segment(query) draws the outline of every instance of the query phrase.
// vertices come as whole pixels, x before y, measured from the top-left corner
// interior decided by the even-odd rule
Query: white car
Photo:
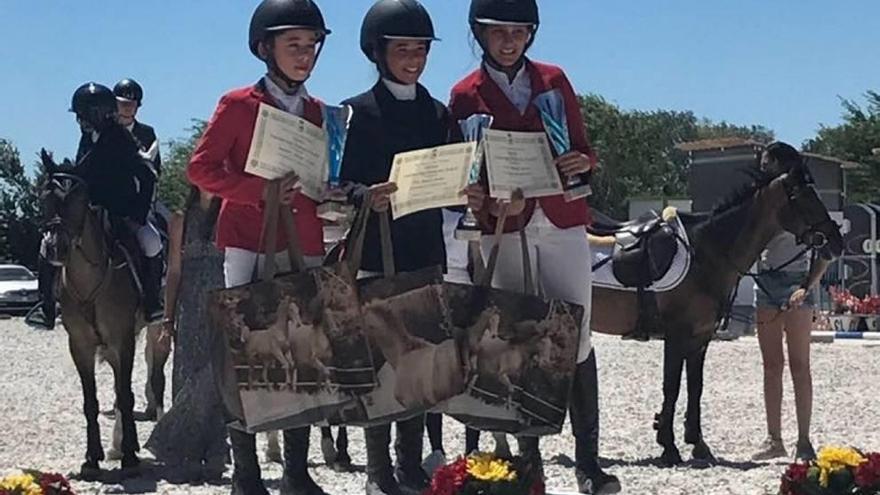
[[[23,266],[11,264],[0,264],[0,312],[6,313],[27,311],[39,302],[38,281],[36,276],[29,270]]]

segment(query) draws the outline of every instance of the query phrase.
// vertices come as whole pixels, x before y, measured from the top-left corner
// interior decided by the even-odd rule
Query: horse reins
[[[112,260],[105,241],[101,241],[106,255],[106,262],[103,266],[100,275],[100,280],[96,286],[90,291],[86,297],[82,297],[82,293],[76,287],[67,275],[67,266],[63,267],[62,272],[62,282],[64,287],[70,288],[73,296],[77,303],[83,306],[93,303],[108,284],[113,269]],[[72,247],[79,252],[85,261],[92,267],[100,267],[100,261],[94,261],[88,257],[86,252],[82,246],[82,236],[80,235],[72,239]]]

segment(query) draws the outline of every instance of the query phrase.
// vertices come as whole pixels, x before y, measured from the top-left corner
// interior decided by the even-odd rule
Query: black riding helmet
[[[538,6],[536,0],[472,0],[469,12],[469,22],[473,35],[485,53],[486,49],[481,38],[479,25],[504,25],[509,24],[530,26],[532,32],[531,37],[525,48],[526,52],[534,41],[540,22]]]
[[[115,121],[117,110],[116,98],[113,92],[106,86],[93,82],[89,82],[80,86],[73,94],[70,111],[75,113],[79,120],[96,130],[102,130],[107,124]]]
[[[143,89],[135,80],[127,78],[118,82],[113,88],[113,92],[118,101],[132,101],[137,102],[138,106],[141,106],[143,95]]]
[[[378,0],[368,11],[362,23],[360,42],[361,49],[368,59],[377,64],[385,77],[385,67],[384,57],[376,58],[376,53],[382,53],[388,40],[393,39],[413,39],[426,41],[429,50],[431,41],[440,41],[436,36],[431,18],[424,6],[416,0]]]
[[[269,40],[280,32],[291,29],[305,29],[314,30],[317,34],[319,46],[316,55],[316,62],[321,51],[325,39],[331,32],[326,26],[322,13],[316,3],[311,0],[263,0],[257,7],[252,16],[249,29],[249,47],[252,54],[266,63],[268,70],[291,86],[296,86],[305,82],[292,80],[278,68],[273,55],[265,60],[259,55],[259,44]]]

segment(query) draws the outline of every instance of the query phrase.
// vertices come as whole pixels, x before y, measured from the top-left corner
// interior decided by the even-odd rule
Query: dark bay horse
[[[656,417],[657,442],[663,447],[661,461],[668,466],[683,462],[672,434],[675,406],[679,393],[683,365],[687,367],[688,400],[685,425],[685,442],[694,446],[692,458],[712,462],[714,458],[702,435],[700,406],[703,383],[703,369],[707,348],[721,320],[729,310],[731,296],[740,279],[756,261],[770,240],[783,231],[793,233],[800,242],[820,247],[827,257],[840,255],[843,245],[839,227],[831,220],[802,166],[796,167],[788,173],[775,178],[755,171],[755,183],[733,195],[708,215],[681,215],[693,250],[693,257],[688,273],[680,285],[670,291],[657,293],[659,320],[665,332],[663,384],[664,401],[661,411]],[[593,286],[591,328],[596,332],[618,335],[631,334],[637,323],[637,294]]]
[[[87,184],[69,167],[57,167],[45,151],[43,158],[47,178],[42,193],[51,242],[47,258],[54,264],[61,267],[61,284],[60,303],[63,324],[69,336],[69,349],[80,378],[83,392],[87,435],[86,459],[81,468],[81,476],[85,479],[96,479],[100,473],[99,462],[105,458],[98,426],[99,407],[96,392],[95,369],[96,357],[103,357],[114,370],[117,415],[116,420],[121,432],[121,463],[124,471],[134,470],[140,464],[136,453],[139,447],[133,412],[134,398],[131,388],[132,372],[137,330],[144,326],[139,307],[140,295],[129,269],[112,256],[111,242],[105,234],[102,210],[90,204]]]

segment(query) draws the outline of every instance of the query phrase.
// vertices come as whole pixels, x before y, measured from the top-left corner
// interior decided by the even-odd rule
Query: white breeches
[[[156,228],[148,221],[145,225],[135,227],[135,234],[139,244],[144,254],[148,258],[152,258],[158,255],[162,250],[162,243],[160,234]]]
[[[540,208],[536,208],[535,212],[525,230],[533,279],[544,296],[549,299],[559,299],[584,306],[584,318],[582,322],[577,362],[585,362],[591,352],[591,344],[589,324],[591,312],[591,282],[592,274],[590,246],[584,226],[561,229],[552,224]],[[519,233],[503,234],[492,286],[502,289],[521,292],[523,288],[522,252]],[[494,236],[483,236],[482,245],[484,257],[487,261],[494,241]]]

